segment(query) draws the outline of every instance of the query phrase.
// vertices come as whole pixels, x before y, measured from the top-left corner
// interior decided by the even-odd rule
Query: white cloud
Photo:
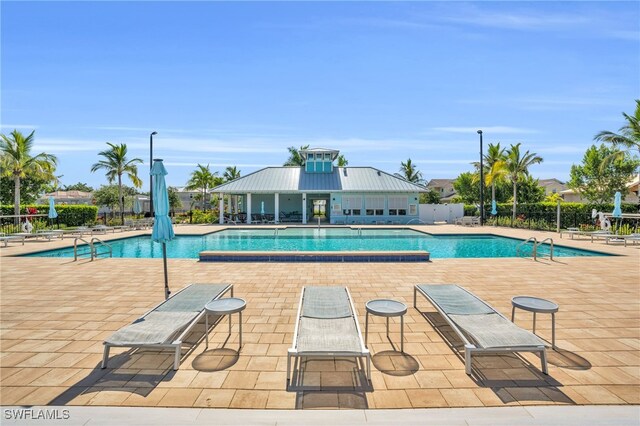
[[[493,11],[483,7],[479,7],[475,5],[469,5],[465,8],[461,7],[455,9],[456,14],[448,14],[444,13],[439,16],[442,21],[484,27],[519,30],[566,30],[573,27],[590,25],[594,19],[589,15],[577,13],[566,14],[552,13],[547,10],[541,12],[534,10],[521,8],[520,10],[515,10],[506,12],[500,11]]]
[[[10,130],[17,129],[32,129],[30,130],[38,129],[39,125],[27,124],[0,124],[0,129],[12,129]]]
[[[522,128],[505,126],[477,126],[473,127],[437,127],[432,129],[439,132],[452,133],[466,133],[471,134],[476,133],[480,128],[484,133],[511,134],[531,134],[538,133],[538,131],[531,129]]]

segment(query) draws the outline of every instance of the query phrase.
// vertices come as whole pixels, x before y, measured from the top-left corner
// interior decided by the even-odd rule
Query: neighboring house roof
[[[561,181],[555,178],[550,178],[552,179],[539,179],[538,181],[540,186],[547,187],[545,186],[556,185],[560,185],[564,186],[565,184]]]
[[[331,173],[310,173],[304,172],[302,167],[267,167],[214,188],[211,192],[242,193],[252,193],[331,192],[426,192],[425,188],[372,167],[335,167]]]
[[[175,188],[177,192],[195,193],[198,193],[202,191],[197,190],[187,190],[186,187],[182,186],[184,187],[173,187]]]
[[[455,179],[432,179],[428,182],[427,187],[439,187],[452,186]]]
[[[43,198],[44,197],[48,198],[52,196],[55,199],[60,200],[83,199],[89,199],[93,197],[93,194],[90,192],[88,192],[73,190],[71,191],[56,191],[44,194]]]

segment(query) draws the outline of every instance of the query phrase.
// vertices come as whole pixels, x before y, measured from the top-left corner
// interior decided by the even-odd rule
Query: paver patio
[[[619,254],[623,256],[558,258],[554,261],[511,258],[495,259],[439,259],[426,263],[334,263],[330,264],[244,263],[201,263],[195,260],[169,259],[170,286],[175,291],[193,282],[234,283],[235,294],[248,302],[244,317],[242,350],[237,354],[237,323],[228,342],[226,319],[210,332],[210,348],[205,351],[201,328],[192,335],[195,345],[177,372],[171,371],[172,352],[113,350],[109,368],[101,371],[102,341],[114,331],[135,319],[163,298],[162,260],[156,259],[101,259],[93,262],[59,258],[16,258],[13,254],[69,245],[73,240],[31,243],[0,250],[0,405],[82,405],[249,408],[411,408],[567,404],[640,404],[640,246],[626,248],[577,240],[559,240],[557,234],[496,228],[473,229],[451,226],[420,227],[432,233],[486,232],[523,238],[533,235],[553,236],[556,243]],[[539,359],[533,354],[476,357],[473,377],[467,376],[457,348],[461,346],[427,302],[419,299],[418,310],[412,308],[413,286],[419,283],[456,283],[464,286],[510,318],[512,296],[524,294],[548,298],[561,305],[556,318],[558,352],[549,350],[549,377],[539,372]],[[308,360],[297,386],[286,389],[286,355],[291,343],[300,291],[303,285],[348,285],[356,306],[360,323],[364,325],[364,303],[371,298],[396,298],[411,306],[405,318],[405,356],[398,353],[399,323],[392,318],[391,343],[385,337],[384,318],[371,317],[369,340],[374,365],[371,385],[364,384],[352,359],[330,361]],[[550,342],[552,325],[548,315],[538,315],[537,333]],[[178,226],[178,233],[208,233],[218,227]],[[516,323],[530,329],[531,315],[518,311]],[[135,235],[127,232],[106,238]]]

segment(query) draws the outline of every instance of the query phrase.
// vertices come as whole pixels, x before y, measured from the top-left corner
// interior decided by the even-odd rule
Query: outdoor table
[[[555,349],[555,313],[559,311],[559,306],[555,303],[545,299],[529,296],[517,296],[512,298],[512,322],[514,322],[515,310],[517,308],[534,313],[533,314],[533,332],[535,335],[536,321],[536,313],[550,313],[552,317],[552,349]]]
[[[367,346],[368,336],[369,314],[377,316],[386,317],[386,334],[389,339],[389,318],[399,316],[401,323],[401,352],[404,352],[403,345],[404,337],[403,339],[404,327],[403,315],[407,313],[407,308],[405,304],[398,301],[387,299],[375,299],[367,302],[365,306],[366,310],[365,333],[365,346]]]
[[[209,335],[208,318],[209,315],[229,315],[229,335],[231,335],[232,321],[231,315],[235,313],[239,313],[239,348],[242,348],[242,312],[246,307],[246,301],[240,298],[230,297],[232,298],[224,298],[211,301],[205,305],[205,324],[206,346],[208,349],[208,333]]]

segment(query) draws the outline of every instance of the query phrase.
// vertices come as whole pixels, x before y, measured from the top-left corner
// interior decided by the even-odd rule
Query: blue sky
[[[621,112],[631,113],[640,94],[640,2],[259,2],[255,3],[207,2],[1,2],[1,131],[36,129],[36,150],[57,154],[63,185],[81,181],[96,186],[106,182],[103,174],[88,172],[107,142],[128,144],[131,156],[142,157],[141,178],[147,178],[149,133],[155,129],[154,156],[165,159],[169,185],[183,185],[197,163],[209,163],[215,171],[234,164],[245,174],[267,165],[281,165],[287,156],[286,147],[306,144],[342,150],[352,166],[373,166],[393,173],[409,157],[427,178],[454,178],[478,158],[478,128],[484,129],[485,142],[523,143],[523,147],[544,157],[544,164],[530,168],[534,177],[567,179],[571,164],[579,162],[598,130],[617,130],[623,123]]]

